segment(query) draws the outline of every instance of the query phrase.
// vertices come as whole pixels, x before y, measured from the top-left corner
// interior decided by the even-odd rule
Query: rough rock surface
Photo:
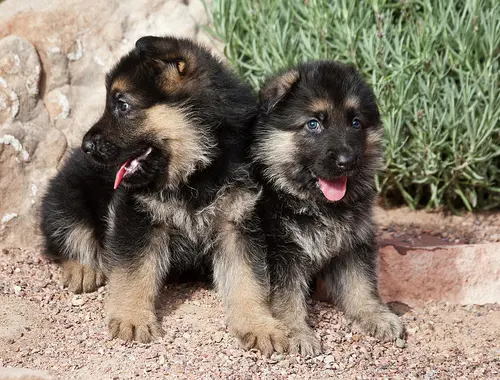
[[[411,306],[419,306],[431,301],[444,301],[456,304],[477,304],[500,303],[500,243],[495,243],[484,244],[464,245],[417,248],[412,249],[390,246],[383,247],[380,253],[380,281],[379,286],[381,295],[386,302],[395,301],[403,302]]]
[[[0,5],[0,246],[32,246],[40,242],[36,224],[39,203],[48,179],[55,173],[58,165],[70,146],[78,146],[84,133],[98,118],[103,107],[105,94],[104,75],[121,55],[131,49],[138,38],[146,34],[161,35],[169,34],[194,38],[212,47],[210,39],[199,28],[208,21],[202,0],[147,0],[138,2],[130,0],[91,1],[71,0],[5,0]]]

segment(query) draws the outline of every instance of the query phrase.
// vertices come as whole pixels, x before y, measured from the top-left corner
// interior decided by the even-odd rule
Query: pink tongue
[[[116,174],[114,185],[114,189],[116,190],[123,178],[126,171],[126,168],[129,163],[129,160],[127,161],[121,165],[117,173]]]
[[[321,190],[326,198],[330,201],[339,201],[345,196],[346,190],[347,177],[344,176],[337,179],[329,181],[319,178],[318,179],[319,185]]]

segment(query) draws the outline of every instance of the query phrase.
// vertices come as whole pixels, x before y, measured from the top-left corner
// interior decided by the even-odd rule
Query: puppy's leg
[[[340,306],[347,315],[358,323],[365,332],[379,339],[389,341],[404,336],[404,328],[398,317],[390,311],[388,307],[382,303],[379,297],[377,288],[376,259],[377,252],[375,243],[359,245],[355,250],[344,253],[330,262],[321,275],[328,295],[334,302]]]
[[[105,277],[103,273],[100,269],[96,269],[90,265],[82,264],[76,261],[64,261],[61,263],[62,273],[62,282],[63,286],[67,286],[70,291],[76,293],[82,293],[93,292],[105,284]]]
[[[109,279],[109,297],[107,305],[108,317],[108,327],[111,336],[130,341],[134,340],[145,343],[164,335],[156,314],[155,302],[161,285],[161,277],[158,268],[158,263],[151,257],[143,257],[140,261],[127,267],[119,267],[112,269]]]
[[[251,237],[256,233],[230,222],[226,222],[220,232],[219,238],[218,251],[214,259],[214,280],[225,306],[229,328],[238,339],[242,347],[246,349],[256,348],[260,350],[263,355],[268,356],[274,351],[283,352],[287,350],[288,342],[287,336],[288,330],[285,325],[273,317],[268,302],[269,291],[264,252],[258,238]]]
[[[60,263],[62,267],[62,283],[75,293],[90,292],[95,290],[104,284],[105,278],[101,270],[102,248],[102,239],[106,225],[105,221],[111,196],[113,175],[92,166],[81,150],[77,149],[72,152],[57,175],[50,182],[47,191],[42,198],[40,227],[45,240],[45,254]]]
[[[273,314],[287,326],[291,329],[290,333],[289,348],[290,353],[299,353],[305,356],[314,356],[321,353],[321,345],[320,341],[315,335],[313,330],[308,323],[308,308],[306,302],[306,294],[308,285],[303,273],[295,263],[288,260],[272,268],[276,283],[273,285],[272,298],[272,306]]]
[[[62,248],[63,256],[60,258],[62,271],[62,282],[63,286],[67,286],[69,290],[75,293],[90,292],[97,290],[100,286],[104,285],[105,277],[100,267],[101,248],[91,228],[81,223],[68,226],[64,232],[60,237],[60,244]]]
[[[104,252],[106,260],[105,264],[109,271],[109,297],[107,302],[108,324],[110,335],[129,341],[135,340],[144,343],[148,342],[164,334],[156,314],[156,301],[162,285],[170,266],[170,257],[169,252],[170,236],[168,228],[162,224],[154,223],[146,212],[140,212],[136,210],[137,205],[134,199],[126,198],[116,209],[116,213],[110,213],[110,226],[106,240],[107,244]]]

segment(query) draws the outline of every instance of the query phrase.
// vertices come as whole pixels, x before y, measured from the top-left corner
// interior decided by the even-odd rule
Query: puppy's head
[[[253,157],[260,166],[263,174],[273,185],[301,199],[331,202],[347,201],[365,195],[367,191],[372,191],[374,174],[380,163],[381,153],[381,133],[380,116],[373,91],[363,80],[354,67],[327,61],[321,61],[302,65],[268,80],[260,93],[261,109],[259,121],[256,128],[256,141],[253,148]]]
[[[192,172],[209,164],[212,158],[214,145],[208,123],[199,121],[204,94],[210,86],[211,78],[220,71],[220,63],[204,49],[189,40],[166,37],[143,37],[136,42],[135,48],[122,58],[108,74],[106,80],[107,95],[105,109],[101,118],[85,135],[82,144],[82,149],[94,160],[102,164],[116,166],[115,188],[121,183],[128,187],[177,185],[186,179]]]

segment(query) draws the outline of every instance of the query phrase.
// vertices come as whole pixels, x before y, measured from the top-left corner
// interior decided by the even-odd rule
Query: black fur
[[[261,106],[259,118],[254,130],[254,141],[251,151],[255,176],[264,188],[258,211],[266,235],[273,311],[278,318],[283,320],[292,328],[291,349],[307,354],[319,353],[320,346],[306,322],[306,298],[308,287],[316,276],[326,285],[328,294],[351,317],[359,321],[365,330],[382,338],[392,339],[401,334],[401,324],[380,301],[376,290],[376,265],[377,251],[372,211],[375,195],[374,176],[382,155],[378,137],[381,132],[380,117],[373,92],[353,67],[329,61],[321,61],[304,64],[269,79],[261,91]],[[347,176],[347,189],[344,197],[337,201],[329,201],[320,189],[317,178],[332,181],[343,176]],[[308,120],[319,121],[320,128],[313,130],[308,127]],[[338,161],[349,155],[349,168]],[[360,128],[353,128],[353,118],[362,124]],[[352,299],[354,292],[360,299]]]
[[[108,75],[106,81],[107,93],[105,110],[101,118],[84,136],[82,150],[74,152],[51,183],[43,202],[42,225],[48,253],[62,261],[78,261],[105,273],[110,279],[109,326],[111,335],[145,342],[161,333],[151,303],[157,295],[159,286],[172,271],[198,268],[207,262],[215,269],[214,278],[229,311],[231,328],[248,348],[255,347],[268,352],[272,334],[279,328],[262,322],[260,318],[273,321],[259,302],[264,302],[268,289],[263,238],[254,208],[260,192],[249,176],[245,154],[250,135],[249,128],[255,123],[257,103],[252,91],[206,50],[189,40],[166,37],[143,37],[136,44],[136,48],[121,59]],[[94,238],[87,247],[101,247],[90,255],[78,252],[82,239]],[[113,192],[113,181],[121,164],[128,169],[117,189]],[[254,317],[245,315],[245,301]],[[250,299],[241,299],[240,294],[249,294]],[[66,243],[79,241],[78,248]],[[78,233],[71,235],[77,225]]]

